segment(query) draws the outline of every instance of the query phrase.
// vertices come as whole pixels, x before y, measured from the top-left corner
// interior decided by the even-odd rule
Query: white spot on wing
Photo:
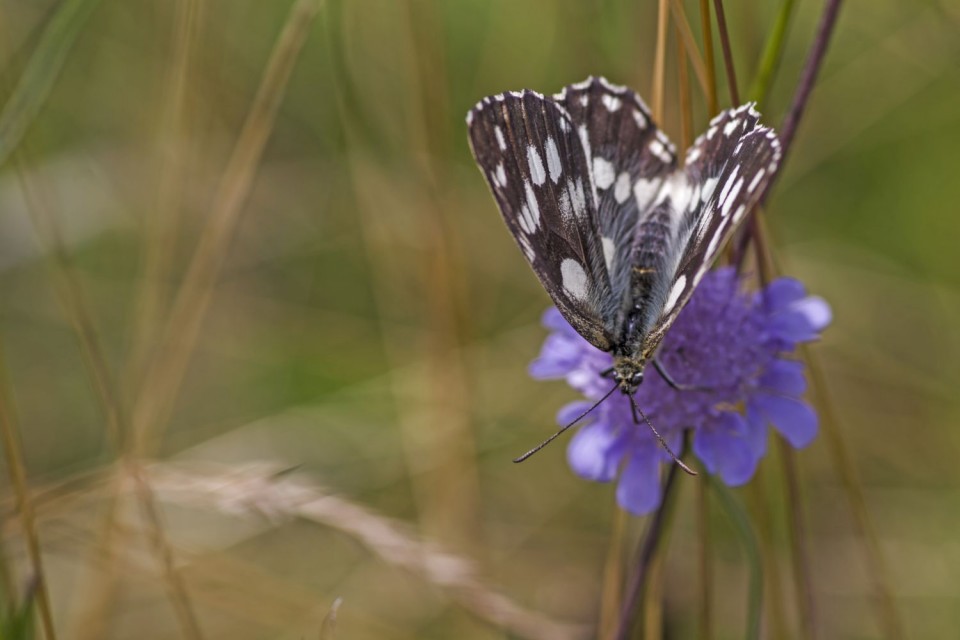
[[[600,189],[607,189],[612,185],[615,179],[615,172],[611,162],[599,156],[593,157],[593,175],[596,186]]]
[[[507,180],[506,178],[504,165],[502,162],[497,165],[495,176],[495,182],[502,187],[506,186]]]
[[[474,110],[469,110],[466,117],[466,122],[468,126],[471,125],[474,117]]]
[[[663,142],[658,139],[655,139],[650,142],[648,146],[651,152],[660,159],[663,163],[669,163],[672,161],[672,157]]]
[[[565,258],[561,263],[560,267],[563,287],[569,296],[574,299],[580,301],[585,301],[588,295],[587,282],[587,276],[582,266],[576,260],[569,258]]]
[[[531,216],[532,226],[534,230],[539,227],[540,217],[539,203],[533,190],[529,183],[529,182],[524,181],[526,200]]]
[[[637,125],[641,130],[645,130],[648,126],[648,122],[646,118],[642,112],[638,109],[632,109],[632,115]]]
[[[626,172],[621,172],[617,178],[614,192],[614,196],[618,204],[623,204],[629,197],[631,190],[631,176]]]
[[[671,311],[678,301],[686,286],[686,276],[682,273],[676,281],[670,291],[668,298],[664,307],[664,313]]]
[[[701,201],[706,202],[710,199],[714,192],[718,183],[719,177],[705,179],[701,192]]]
[[[724,217],[728,216],[735,201],[744,183],[744,178],[741,176],[728,194],[726,198],[723,202],[721,214]]]
[[[753,179],[748,186],[748,193],[753,193],[753,192],[759,184],[766,172],[765,168],[761,168],[757,173]]]
[[[741,165],[736,165],[726,181],[723,188],[720,193],[718,200],[719,203],[724,203],[730,190],[734,185]]]
[[[608,272],[610,272],[615,258],[616,248],[614,242],[611,238],[604,236],[601,241],[605,262]]]
[[[705,261],[708,263],[712,261],[718,248],[720,240],[724,234],[720,232],[720,228],[715,230],[715,231],[707,247],[705,255]]]
[[[582,181],[578,178],[575,184],[572,179],[568,182],[567,188],[571,195],[571,203],[574,216],[582,218],[587,214],[586,200]]]
[[[580,104],[584,107],[588,106],[589,102],[589,96],[586,94],[584,94],[579,97]]]
[[[639,210],[642,211],[647,207],[653,197],[657,194],[659,187],[659,182],[645,179],[640,179],[633,185],[633,191]]]
[[[560,193],[558,204],[562,220],[563,220],[564,224],[570,224],[573,220],[573,215],[571,199],[570,195],[566,189],[562,189]]]
[[[548,137],[546,145],[546,156],[550,179],[556,184],[559,180],[562,173],[562,167],[558,150],[553,137]]]
[[[499,125],[495,125],[494,130],[498,145],[501,151],[506,150],[506,143],[504,138],[503,133]]]
[[[532,263],[535,258],[535,253],[529,239],[523,235],[518,235],[517,238],[522,250],[528,261]]]
[[[534,145],[528,145],[528,163],[529,169],[533,183],[538,186],[542,185],[546,180],[546,174],[544,170],[543,163],[538,151]]]
[[[727,123],[724,127],[723,131],[724,135],[729,137],[741,124],[741,120],[734,119]]]
[[[620,99],[612,95],[608,94],[604,94],[602,97],[602,102],[608,111],[613,112],[617,111],[620,107],[622,103]]]

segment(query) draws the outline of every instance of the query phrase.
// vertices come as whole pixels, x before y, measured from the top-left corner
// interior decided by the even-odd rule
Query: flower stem
[[[803,513],[795,450],[782,438],[778,438],[780,449],[785,485],[788,527],[800,629],[800,637],[809,640],[817,637],[816,611],[809,565],[806,526]]]
[[[655,121],[662,123],[664,104],[664,89],[666,54],[666,45],[669,11],[667,0],[660,0],[658,9],[657,40],[655,52],[653,90],[652,88],[652,114]]]
[[[802,353],[807,364],[814,396],[821,415],[823,431],[836,470],[849,500],[854,523],[864,552],[875,592],[874,607],[885,638],[900,640],[907,636],[897,608],[888,568],[880,548],[879,540],[868,509],[862,485],[842,434],[819,360],[813,350],[803,346]]]
[[[696,519],[698,538],[698,569],[700,586],[699,637],[703,640],[712,640],[714,636],[713,630],[712,599],[712,556],[709,542],[710,538],[709,517],[709,502],[705,484],[699,481],[696,485]]]
[[[707,76],[707,85],[708,89],[707,96],[709,113],[711,117],[717,113],[719,109],[717,96],[712,32],[709,5],[709,0],[700,0],[701,27],[704,51],[704,60]]]
[[[824,56],[835,26],[842,0],[827,0],[817,30],[817,34],[803,70],[799,84],[790,108],[783,122],[779,135],[782,147],[783,159],[781,163],[781,169],[771,180],[761,198],[761,203],[764,202],[776,177],[781,173],[801,119],[816,81]]]
[[[759,71],[752,84],[750,92],[750,99],[758,103],[759,111],[763,111],[764,104],[780,63],[787,38],[787,34],[792,16],[795,0],[785,0],[782,4],[772,31],[765,45],[761,60]]]
[[[732,53],[722,0],[714,0],[714,5],[717,18],[718,30],[721,42],[729,89],[731,100],[734,105],[739,105],[740,101]]]
[[[749,575],[747,614],[747,627],[743,637],[749,640],[757,640],[760,636],[760,629],[763,594],[763,570],[760,550],[746,512],[727,487],[710,474],[704,472],[704,476],[716,495],[718,504],[725,513],[733,526],[742,546],[747,559]]]
[[[610,639],[615,631],[621,605],[623,578],[624,535],[628,516],[621,508],[614,508],[613,525],[604,570],[600,611],[599,638]]]
[[[635,569],[631,575],[621,609],[618,627],[614,636],[615,640],[627,640],[634,625],[635,614],[643,601],[653,559],[660,546],[668,515],[672,510],[677,483],[676,482],[679,466],[671,463],[668,467],[667,475],[663,488],[660,506],[654,514],[638,549]]]

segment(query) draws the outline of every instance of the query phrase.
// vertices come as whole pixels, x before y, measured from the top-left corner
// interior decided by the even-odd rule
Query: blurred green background
[[[2,100],[7,104],[38,55],[50,55],[50,27],[65,6],[90,6],[89,18],[76,18],[76,42],[57,32],[66,56],[49,94],[0,174],[0,327],[8,407],[23,443],[56,626],[60,638],[315,638],[338,597],[336,639],[594,637],[612,529],[621,524],[631,546],[644,520],[616,518],[612,486],[584,483],[567,471],[562,442],[518,467],[509,460],[553,430],[555,411],[574,396],[563,384],[534,383],[525,373],[545,334],[538,320],[549,301],[509,237],[468,151],[463,116],[484,95],[526,87],[548,92],[596,73],[651,95],[658,3],[620,0],[328,0],[313,20],[301,13],[304,43],[279,39],[293,2],[238,0],[0,1]],[[845,3],[817,88],[767,212],[779,264],[832,304],[836,321],[817,346],[838,425],[862,485],[909,638],[953,638],[960,627],[960,331],[960,178],[960,3],[953,1],[863,0]],[[822,437],[798,455],[817,628],[823,638],[874,638],[887,633],[875,614],[872,574],[832,452]],[[739,491],[768,547],[764,637],[799,637],[781,467],[775,446],[753,486]],[[663,624],[669,637],[697,638],[698,578],[693,479],[684,478],[663,572]],[[745,560],[727,520],[714,509],[710,522],[716,638],[743,637]],[[780,123],[792,97],[823,3],[806,1],[795,8],[780,68],[762,112],[769,123]],[[725,2],[741,90],[746,93],[780,2]],[[9,482],[3,515],[7,592],[23,593],[30,565]],[[284,92],[276,82],[263,95],[282,101],[276,116],[244,126],[275,46],[295,65]],[[122,460],[148,460],[162,526],[144,511]],[[670,29],[663,129],[679,142],[676,40]],[[702,93],[693,82],[696,130],[708,120]],[[686,1],[686,11],[699,38],[699,3]],[[721,106],[730,104],[716,46]]]

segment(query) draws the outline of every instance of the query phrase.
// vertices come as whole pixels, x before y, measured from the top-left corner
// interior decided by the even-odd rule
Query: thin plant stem
[[[134,313],[133,335],[125,369],[130,379],[134,381],[129,387],[136,390],[157,331],[157,323],[163,303],[162,284],[169,269],[179,219],[184,169],[183,153],[186,136],[184,124],[188,70],[199,29],[202,0],[177,0],[172,31],[171,60],[163,85],[164,100],[157,135],[158,157],[156,203],[152,215],[147,216],[145,236],[148,240],[144,252],[142,283]],[[80,614],[74,628],[76,638],[97,638],[103,635],[104,615],[115,592],[120,573],[117,555],[112,545],[119,534],[115,520],[119,512],[119,490],[123,473],[119,472],[111,486],[114,492],[109,501],[93,552],[103,568],[87,586],[83,593],[90,606]],[[154,549],[162,549],[160,560],[164,567],[172,566],[163,559],[169,552],[167,545],[154,542]],[[182,604],[173,604],[178,611],[186,611]],[[149,537],[155,541],[161,540],[154,531]],[[128,435],[129,424],[120,427]],[[186,621],[187,626],[195,627],[194,622]]]
[[[124,438],[129,432],[128,423],[98,335],[81,286],[76,277],[57,223],[48,204],[44,200],[41,191],[28,174],[18,153],[17,172],[32,221],[47,253],[52,256],[51,269],[56,290],[80,343],[82,360],[93,385],[107,424],[106,430],[109,441],[122,457],[126,456]],[[160,556],[163,574],[182,631],[187,639],[195,640],[202,637],[185,587],[174,571],[168,571],[174,567],[163,558],[170,553],[165,531],[161,528],[146,532],[155,543],[154,549],[168,549]],[[144,501],[153,501],[147,486],[137,496]],[[159,520],[150,521],[150,526],[160,526]],[[156,509],[152,504],[144,504],[145,509]]]
[[[660,0],[658,7],[657,38],[655,53],[653,86],[652,91],[652,113],[654,120],[662,124],[662,120],[664,108],[664,93],[667,37],[669,13],[668,8],[668,0]]]
[[[40,543],[33,503],[30,494],[21,442],[2,347],[0,347],[0,431],[2,435],[6,464],[15,496],[16,508],[20,517],[35,582],[37,608],[39,613],[44,634],[47,640],[56,640],[56,636],[48,587],[43,565]]]
[[[671,464],[668,470],[666,479],[664,483],[660,505],[654,513],[638,550],[634,568],[629,580],[621,609],[617,630],[614,636],[615,640],[627,640],[634,625],[635,614],[643,600],[649,577],[649,572],[652,561],[660,546],[668,515],[674,502],[673,498],[676,491],[679,465]]]
[[[809,563],[806,524],[804,517],[799,477],[794,449],[781,437],[777,437],[780,450],[787,505],[787,520],[793,570],[797,590],[796,594],[801,637],[808,640],[813,640],[818,637],[816,609]]]
[[[709,79],[705,63],[701,55],[681,0],[671,0],[671,10],[674,16],[674,23],[678,40],[682,41],[686,49],[686,54],[704,93],[708,93]]]
[[[774,538],[773,524],[763,479],[765,470],[761,465],[749,486],[753,519],[756,524],[761,555],[765,571],[765,603],[768,625],[768,632],[771,638],[789,638],[788,625],[783,604],[783,590]]]
[[[749,94],[751,100],[755,101],[762,112],[775,76],[780,64],[785,46],[796,0],[783,0],[772,30],[766,42],[757,74],[753,81]]]
[[[709,0],[700,0],[700,7],[701,27],[704,52],[704,62],[707,75],[707,92],[706,90],[708,112],[712,116],[719,112],[719,106],[716,88],[716,76],[714,56],[712,28],[709,5]]]
[[[842,0],[827,0],[819,21],[815,40],[806,61],[796,93],[779,132],[783,156],[781,168],[785,162],[792,145],[796,133],[812,92],[829,43],[837,21]],[[761,203],[765,201],[775,179],[783,171],[778,171],[768,184],[761,199]]]
[[[734,105],[740,105],[740,100],[728,30],[722,0],[714,0],[714,6],[717,19],[718,31],[720,38],[731,100]]]
[[[615,632],[622,600],[624,540],[628,515],[621,509],[615,506],[614,513],[614,519],[604,568],[598,637],[606,640],[610,639]]]
[[[710,545],[709,501],[705,483],[699,482],[695,484],[696,500],[696,521],[698,544],[698,581],[700,586],[698,619],[699,623],[698,636],[701,640],[712,640],[714,636],[713,621],[712,572],[712,555]]]
[[[739,539],[747,560],[749,578],[746,629],[743,637],[749,640],[758,640],[760,636],[763,590],[763,572],[762,557],[747,514],[728,488],[714,476],[704,473],[705,478],[717,497],[717,504],[727,516]]]
[[[899,613],[888,568],[880,546],[879,539],[867,506],[862,484],[844,439],[819,359],[814,351],[804,344],[801,351],[806,362],[813,393],[822,417],[821,424],[833,462],[833,466],[838,473],[851,507],[854,524],[864,552],[874,589],[874,607],[877,618],[886,638],[901,640],[907,637],[904,625]]]
[[[693,137],[693,116],[687,65],[687,52],[684,40],[677,38],[677,56],[678,88],[680,108],[681,140],[681,146],[685,149],[690,147]],[[678,33],[680,28],[676,21],[675,26]]]
[[[146,220],[145,242],[139,298],[136,303],[133,335],[127,371],[137,380],[142,372],[155,338],[164,306],[163,283],[168,276],[175,251],[175,240],[182,213],[183,184],[186,171],[186,150],[189,139],[185,119],[188,90],[189,71],[200,32],[199,25],[203,0],[177,0],[172,31],[169,67],[163,81],[163,103],[156,139],[158,157],[156,200],[153,210]]]
[[[292,7],[263,74],[260,85],[226,167],[206,225],[199,240],[165,326],[157,356],[147,370],[141,390],[136,396],[132,416],[134,450],[138,455],[146,450],[149,441],[165,423],[168,414],[181,385],[212,296],[212,290],[236,229],[240,213],[249,195],[257,168],[270,135],[289,79],[313,21],[321,7],[321,0],[298,0]]]
[[[663,637],[663,596],[664,562],[665,554],[662,550],[658,550],[651,560],[647,582],[643,597],[641,622],[642,628],[642,638],[654,639]],[[666,545],[667,541],[663,540],[660,545]]]

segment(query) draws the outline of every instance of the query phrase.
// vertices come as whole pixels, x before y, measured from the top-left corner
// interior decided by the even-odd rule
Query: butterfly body
[[[759,116],[751,104],[721,112],[687,152],[684,166],[679,169],[674,147],[654,123],[647,107],[633,91],[593,76],[549,98],[533,91],[510,92],[484,98],[466,116],[472,150],[517,244],[564,318],[590,343],[614,357],[611,376],[623,393],[632,395],[643,380],[644,367],[653,359],[664,335],[731,234],[758,201],[782,154],[774,131],[758,125]]]

